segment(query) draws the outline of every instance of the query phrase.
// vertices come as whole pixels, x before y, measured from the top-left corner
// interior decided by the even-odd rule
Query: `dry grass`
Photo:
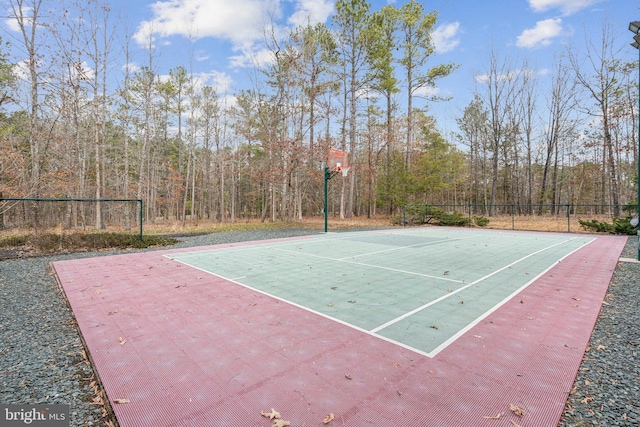
[[[538,216],[514,216],[513,218],[509,215],[503,215],[490,217],[490,222],[486,228],[512,230],[542,231],[561,232],[584,233],[593,233],[592,229],[586,229],[580,225],[579,220],[595,220],[612,223],[612,217],[605,215],[591,215],[587,216],[577,215],[573,215],[569,218],[563,215],[555,216],[548,215]]]
[[[164,236],[198,234],[247,230],[263,230],[289,228],[297,228],[314,229],[320,231],[324,231],[324,217],[308,217],[301,220],[282,222],[262,222],[256,219],[230,222],[205,221],[201,220],[196,222],[186,221],[184,228],[181,221],[158,221],[153,224],[143,224],[143,231],[145,236]],[[592,233],[579,225],[578,219],[590,220],[595,219],[601,221],[611,222],[611,217],[595,215],[587,217],[571,216],[569,222],[566,216],[554,216],[550,215],[540,216],[518,216],[503,215],[490,217],[488,225],[482,228],[496,229],[562,232],[575,232]],[[126,230],[122,227],[110,226],[103,230],[85,229],[65,229],[61,227],[56,227],[45,230],[21,229],[0,230],[0,246],[10,240],[20,241],[27,236],[42,236],[56,234],[61,236],[98,235],[108,233],[113,233],[137,236],[138,228]],[[328,231],[364,228],[387,227],[395,226],[389,216],[378,216],[373,218],[359,217],[354,217],[342,220],[338,218],[329,218]]]

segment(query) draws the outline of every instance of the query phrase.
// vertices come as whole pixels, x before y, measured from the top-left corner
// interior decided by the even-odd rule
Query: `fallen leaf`
[[[114,403],[119,404],[123,404],[130,403],[130,400],[126,398],[120,398],[118,399],[114,399]]]
[[[479,335],[474,335],[475,338],[479,339],[483,339],[483,337]]]
[[[536,318],[527,316],[527,319],[532,320],[534,320]]]
[[[585,405],[594,400],[594,398],[592,397],[586,397],[580,401],[583,405],[584,403]]]
[[[602,345],[598,345],[597,348],[597,350],[606,350],[606,347]]]
[[[284,427],[289,426],[291,425],[290,421],[279,420],[275,420],[271,427]]]
[[[458,305],[459,304],[464,304],[464,301],[459,301]]]
[[[627,419],[628,418],[626,413],[625,412],[622,416],[622,418],[625,422]]]
[[[331,413],[324,418],[323,423],[326,424],[327,424],[334,420],[334,415],[335,414]]]
[[[430,370],[429,373],[431,374],[435,374],[438,372],[435,370]]]
[[[584,382],[585,386],[589,386],[591,384],[589,380],[585,380]]]
[[[280,419],[281,417],[280,413],[279,413],[273,408],[271,408],[271,412],[265,412],[261,411],[261,415],[270,419],[271,420],[276,419]]]
[[[331,287],[332,290],[336,290],[337,288],[337,286],[335,286]]]
[[[348,303],[356,303],[356,301],[354,300],[349,300]]]
[[[515,422],[516,421],[510,420],[511,423],[516,427],[522,427],[522,426]]]
[[[333,305],[334,304],[330,303],[326,305],[329,307],[332,307]]]
[[[580,301],[581,299],[580,298],[572,297],[572,299],[576,301]]]
[[[352,378],[349,374],[345,374],[345,378],[349,380],[352,380]]]
[[[435,325],[431,325],[430,328],[438,330],[438,327]]]
[[[401,365],[403,364],[398,363],[400,362],[394,361],[393,363],[394,367],[398,368],[403,366]]]
[[[110,316],[115,314],[119,311],[115,310],[113,311],[108,312],[108,316],[109,314]]]
[[[397,390],[397,393],[400,397],[403,393],[403,391],[399,390]]]
[[[503,412],[499,413],[495,416],[483,416],[484,419],[493,419],[497,420],[501,418],[504,414],[505,413],[501,413]]]
[[[510,403],[509,408],[516,416],[521,417],[525,415],[525,413],[524,409],[512,403]]]
[[[123,345],[128,341],[122,337],[119,337],[118,342],[121,344],[119,345]]]
[[[443,275],[448,275],[449,273],[449,271],[444,271]]]

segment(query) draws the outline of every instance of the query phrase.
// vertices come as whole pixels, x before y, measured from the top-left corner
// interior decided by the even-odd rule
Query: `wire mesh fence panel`
[[[585,224],[592,224],[607,223],[614,224],[622,218],[630,218],[637,215],[637,205],[598,205],[594,204],[584,205],[519,205],[513,204],[487,205],[469,204],[465,205],[445,204],[409,204],[404,206],[402,215],[393,219],[396,224],[411,226],[428,224],[435,225],[458,226],[535,231],[584,232],[601,231]]]
[[[33,198],[0,198],[0,230],[6,231],[35,232],[56,231],[54,232],[103,230],[116,231],[141,231],[141,200],[119,199],[55,199]]]

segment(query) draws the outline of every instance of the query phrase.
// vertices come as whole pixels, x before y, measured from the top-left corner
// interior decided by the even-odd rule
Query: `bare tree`
[[[574,124],[571,114],[577,104],[574,94],[575,82],[567,72],[566,67],[561,60],[557,60],[553,70],[551,92],[547,104],[548,112],[547,127],[544,134],[545,152],[540,191],[538,197],[538,202],[541,214],[543,203],[549,200],[554,204],[557,202],[555,194],[558,164],[559,160],[559,142],[571,129]],[[550,169],[553,171],[552,189],[552,195],[548,194]]]
[[[585,51],[583,56],[573,49],[569,51],[569,59],[577,85],[583,88],[593,101],[593,105],[581,105],[581,109],[589,115],[601,119],[602,142],[605,156],[604,162],[607,168],[603,169],[603,174],[608,169],[608,174],[610,189],[610,197],[614,207],[613,212],[616,217],[620,216],[618,176],[616,170],[616,160],[611,133],[612,119],[611,114],[616,94],[620,89],[620,60],[618,59],[620,48],[614,43],[613,30],[611,25],[604,20],[599,44],[595,44],[585,36]],[[605,202],[603,193],[603,203]]]

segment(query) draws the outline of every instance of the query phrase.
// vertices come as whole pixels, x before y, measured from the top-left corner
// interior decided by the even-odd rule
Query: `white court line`
[[[446,242],[454,242],[459,241],[465,239],[473,238],[479,236],[469,236],[467,237],[456,238],[450,239],[445,239],[429,242],[420,243],[412,245],[394,247],[390,249],[386,249],[367,253],[356,255],[354,255],[338,259],[340,261],[350,259],[382,253],[413,248],[421,246],[427,246],[439,243]]]
[[[376,338],[396,345],[421,355],[429,357],[427,353],[403,343],[371,332],[365,329],[308,307],[298,304],[294,302],[277,296],[264,291],[234,280],[182,261],[163,255],[164,256],[174,261],[211,275],[253,291],[275,299],[302,309],[356,330]]]
[[[464,328],[459,331],[430,352],[428,354],[429,357],[434,357],[452,343],[471,329],[514,297],[546,273],[552,268],[566,258],[572,254],[596,240],[597,239],[592,239],[564,256],[519,288],[513,292],[493,307],[470,323]]]
[[[489,278],[521,262],[526,259],[559,245],[563,244],[575,239],[576,237],[559,242],[525,256],[485,276],[443,296],[421,306],[396,318],[389,321],[371,330],[371,332],[375,333],[409,317],[456,294]]]
[[[554,247],[568,242],[578,237],[573,237],[537,251],[526,256],[467,285],[442,297],[387,323],[371,330],[365,329],[326,314],[258,289],[237,281],[246,277],[239,277],[235,279],[230,279],[215,273],[171,257],[179,254],[164,255],[164,257],[212,275],[254,291],[313,313],[371,336],[396,345],[408,350],[427,357],[432,358],[481,321],[495,311],[557,264],[570,255],[596,240],[592,239],[564,256],[554,263],[541,273],[511,294],[433,350],[428,353],[377,333],[386,327],[401,320],[478,283],[532,256]],[[370,267],[384,269],[399,272],[461,283],[464,282],[400,270],[393,269],[361,263],[335,259],[318,255],[304,253],[304,255],[332,261],[343,262]],[[301,253],[271,246],[270,248],[285,252],[290,252],[298,255]]]
[[[445,278],[409,271],[397,269],[370,264],[353,261],[350,261],[346,259],[337,259],[318,255],[278,248],[270,248],[277,251],[278,251],[311,257],[318,258],[330,261],[339,262],[371,268],[380,269],[404,274],[417,276],[430,278],[445,281],[457,283],[464,283],[464,281]]]

